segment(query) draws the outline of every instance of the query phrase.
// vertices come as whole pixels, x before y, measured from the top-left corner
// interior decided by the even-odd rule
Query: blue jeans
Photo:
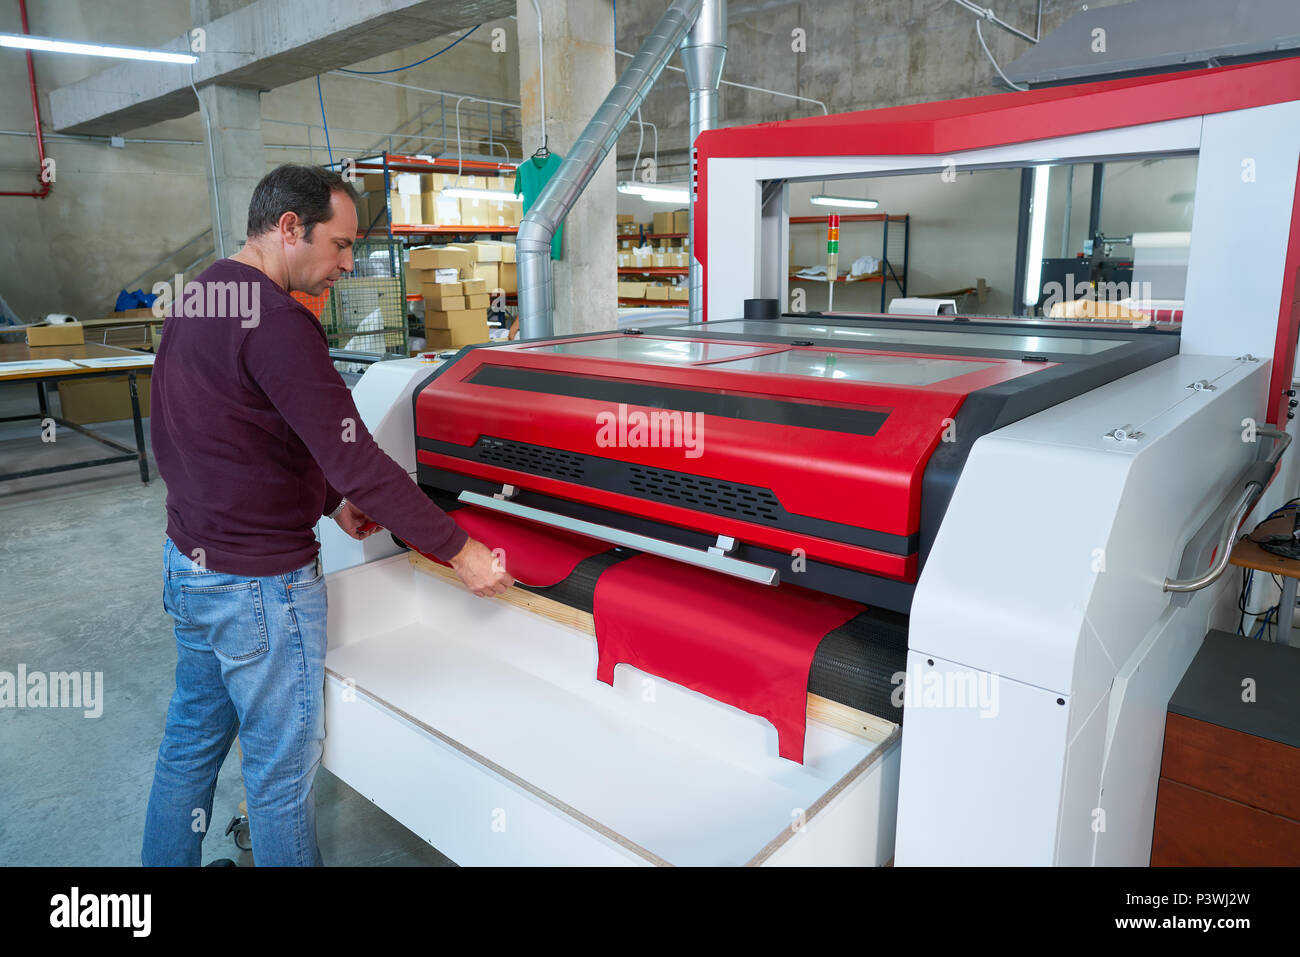
[[[313,782],[322,757],[324,734],[324,662],[326,651],[326,587],[318,559],[291,573],[258,578],[208,571],[182,554],[168,537],[164,547],[164,607],[173,619],[177,646],[176,689],[169,706],[146,816],[142,860],[145,866],[199,866],[202,839],[209,828],[218,773],[237,733],[242,746],[242,765],[254,859],[258,866],[321,865],[316,836]]]

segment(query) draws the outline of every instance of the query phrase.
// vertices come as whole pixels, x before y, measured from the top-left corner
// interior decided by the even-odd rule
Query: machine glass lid
[[[696,362],[730,358],[754,352],[756,346],[727,343],[625,336],[620,335],[604,338],[555,342],[530,348],[529,351],[665,364],[687,364]]]
[[[958,332],[859,325],[826,325],[817,323],[741,320],[715,320],[707,323],[708,331],[718,333],[840,340],[850,342],[924,346],[951,346],[1033,353],[1059,353],[1091,355],[1125,344],[1126,340],[1078,338],[1046,334],[1028,335],[1010,330],[1006,333],[987,331]],[[698,326],[672,326],[672,331],[700,331]]]
[[[709,370],[732,371],[749,371],[845,380],[923,386],[987,368],[994,363],[941,358],[926,358],[880,355],[865,355],[808,349],[799,349],[725,361],[708,365]]]

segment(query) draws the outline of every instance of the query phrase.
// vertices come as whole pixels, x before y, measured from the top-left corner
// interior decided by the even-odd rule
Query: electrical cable
[[[408,65],[396,68],[374,71],[366,71],[347,69],[340,69],[339,72],[362,75],[380,75],[398,72],[418,66],[448,51],[476,31],[483,24],[477,24],[450,44],[427,57]]]
[[[332,149],[326,117],[319,73],[316,77],[316,83],[318,90],[318,96],[323,125],[330,165],[333,166],[334,162],[332,154]]]
[[[976,31],[979,42],[990,62],[1006,84],[1012,89],[1018,91],[1027,91],[1030,87],[1017,85],[1009,79],[995,60],[982,35],[981,22],[978,18],[976,21]]]

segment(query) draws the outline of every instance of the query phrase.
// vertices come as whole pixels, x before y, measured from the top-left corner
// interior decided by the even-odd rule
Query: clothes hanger
[[[548,146],[548,138],[544,135],[542,144],[532,155],[532,159],[544,161],[549,158],[550,154]]]

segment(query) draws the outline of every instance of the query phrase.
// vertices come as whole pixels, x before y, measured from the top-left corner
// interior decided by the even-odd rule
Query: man
[[[319,865],[312,784],[322,755],[327,596],[312,526],[326,514],[356,539],[385,526],[416,548],[449,562],[465,585],[480,597],[500,593],[513,582],[484,545],[467,537],[374,442],[330,359],[324,331],[313,315],[288,294],[292,289],[319,295],[353,267],[352,246],[357,230],[355,194],[338,174],[316,167],[284,165],[263,177],[251,199],[245,248],[205,270],[172,308],[152,378],[152,442],[159,471],[167,485],[167,539],[164,546],[164,606],[174,620],[178,655],[175,693],[170,702],[147,813],[142,856],[144,865],[199,865],[202,839],[210,823],[217,774],[238,732],[255,860],[258,865]]]

